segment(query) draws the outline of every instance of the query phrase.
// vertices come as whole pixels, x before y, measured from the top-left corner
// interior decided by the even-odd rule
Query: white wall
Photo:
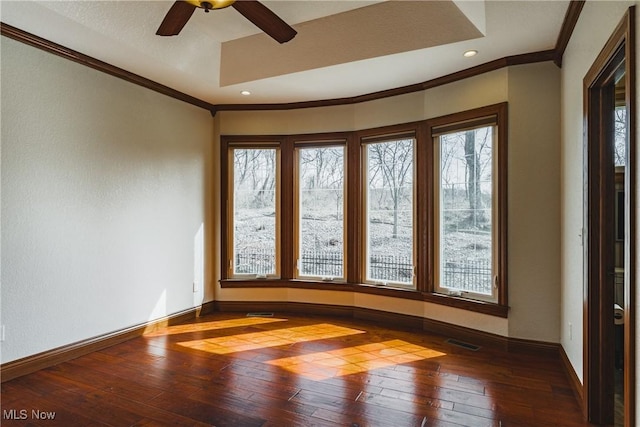
[[[508,244],[509,290],[509,301],[514,309],[510,312],[509,336],[545,341],[559,342],[560,336],[560,228],[559,219],[560,187],[559,183],[560,169],[559,150],[560,124],[559,94],[560,90],[559,69],[549,62],[524,66],[510,67],[509,72],[509,181],[509,240]]]
[[[561,314],[561,343],[578,377],[583,380],[583,321],[584,249],[580,235],[584,227],[583,220],[583,207],[586,202],[583,192],[584,143],[583,134],[583,79],[632,2],[606,1],[608,2],[587,1],[565,52],[561,77],[561,105],[562,127],[561,162],[561,234],[562,238],[561,259],[561,297],[562,301]]]
[[[509,105],[509,304],[511,308],[508,319],[501,318],[434,304],[377,296],[323,291],[267,289],[228,289],[216,288],[216,299],[226,301],[272,301],[284,298],[290,301],[350,305],[424,317],[505,336],[552,342],[558,342],[560,324],[559,205],[559,68],[548,62],[506,68],[425,91],[353,105],[286,111],[254,112],[221,112],[216,119],[216,130],[225,135],[240,134],[289,134],[356,130],[421,120],[507,101]],[[220,233],[219,224],[215,223],[216,234]]]
[[[213,123],[209,112],[2,37],[1,218],[1,323],[7,328],[1,356],[3,363],[175,313],[202,303],[206,265],[203,250],[205,243],[205,163],[213,138]],[[199,292],[192,292],[192,281],[198,281]]]

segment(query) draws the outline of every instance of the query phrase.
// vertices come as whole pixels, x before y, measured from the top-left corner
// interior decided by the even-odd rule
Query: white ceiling
[[[316,63],[311,69],[289,72],[285,67],[274,76],[245,81],[237,84],[220,85],[222,45],[228,50],[254,39],[264,42],[259,30],[232,8],[204,13],[198,9],[178,36],[161,38],[154,33],[174,1],[12,1],[2,0],[0,4],[0,20],[5,23],[213,104],[284,103],[350,97],[415,84],[508,56],[546,50],[554,48],[568,6],[569,0],[459,1],[455,3],[480,36],[460,41],[440,42],[435,46],[414,49],[365,59],[343,60],[337,64],[324,66],[313,61],[314,49],[295,50],[300,62]],[[358,16],[356,8],[380,8],[380,1],[308,0],[291,0],[279,1],[263,0],[264,4],[297,30],[299,34],[290,43],[272,46],[274,60],[292,61],[286,54],[294,51],[296,40],[305,40],[304,28],[318,28],[333,15]],[[398,33],[398,21],[381,19],[380,32]],[[437,35],[428,32],[438,30],[438,26],[424,24],[425,39],[435,39]],[[479,54],[472,58],[463,58],[462,53],[469,49],[479,50]],[[349,42],[335,45],[336,52],[349,48]],[[253,95],[241,96],[241,90],[249,90]],[[386,22],[394,27],[383,28]]]

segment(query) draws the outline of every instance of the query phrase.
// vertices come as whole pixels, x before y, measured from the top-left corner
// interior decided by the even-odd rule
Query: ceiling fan
[[[171,36],[179,34],[194,12],[196,8],[202,8],[207,14],[210,10],[220,9],[231,6],[246,18],[268,35],[280,43],[284,43],[289,41],[298,33],[273,12],[257,0],[209,0],[205,1],[191,0],[178,0],[172,6],[166,15],[156,33],[161,36]]]

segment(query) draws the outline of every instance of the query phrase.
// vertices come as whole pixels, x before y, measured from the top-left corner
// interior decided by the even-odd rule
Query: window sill
[[[423,293],[424,301],[437,304],[444,305],[466,310],[490,315],[498,317],[507,318],[508,316],[509,307],[504,305],[461,297],[462,296],[453,296],[434,293]]]
[[[504,318],[508,317],[509,307],[497,304],[469,299],[468,298],[431,293],[425,293],[411,289],[391,288],[368,284],[356,284],[334,281],[315,281],[295,279],[224,279],[220,281],[222,289],[244,288],[288,288],[322,290],[341,291],[353,292],[428,302]]]

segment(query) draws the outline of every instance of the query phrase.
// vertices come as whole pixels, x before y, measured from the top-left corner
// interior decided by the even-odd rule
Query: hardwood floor
[[[216,313],[185,324],[173,326],[2,384],[2,426],[206,426],[426,426],[494,426],[499,427],[586,426],[559,359],[504,352],[484,347],[473,351],[447,343],[445,337],[418,332],[400,331],[350,319],[285,315],[261,317]]]

